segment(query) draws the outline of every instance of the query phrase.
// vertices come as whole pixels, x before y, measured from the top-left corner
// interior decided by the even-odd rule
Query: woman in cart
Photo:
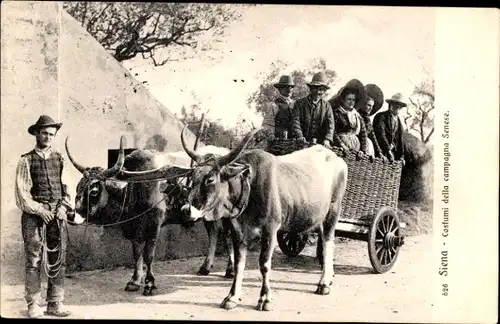
[[[341,147],[345,152],[352,151],[367,154],[368,152],[367,140],[368,140],[366,129],[363,119],[355,108],[356,104],[365,101],[366,93],[364,86],[359,80],[353,79],[347,83],[331,101],[333,112],[335,127],[333,139],[334,146]]]

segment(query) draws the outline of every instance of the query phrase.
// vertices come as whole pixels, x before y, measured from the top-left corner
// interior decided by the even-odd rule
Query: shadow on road
[[[136,292],[127,292],[123,290],[129,275],[119,277],[111,272],[103,272],[98,280],[95,276],[89,277],[75,278],[71,280],[71,284],[67,287],[66,303],[74,305],[98,305],[120,303],[155,303],[196,305],[213,308],[220,306],[215,303],[203,303],[194,301],[166,300],[160,300],[142,295],[142,288]],[[174,274],[166,269],[157,269],[156,274],[156,284],[158,288],[156,295],[165,296],[181,290],[190,290],[194,288],[209,287],[227,289],[228,293],[233,280],[224,278],[222,273],[212,273],[207,276],[197,276],[194,272],[198,264],[193,264],[183,273]],[[320,269],[314,257],[301,255],[292,258],[282,255],[276,255],[273,261],[273,270],[285,273],[290,272],[309,274],[315,274],[314,278],[307,281],[272,279],[272,289],[278,291],[290,291],[310,294],[314,293],[315,287],[320,278]],[[336,275],[360,275],[373,273],[371,268],[348,265],[335,265]],[[262,281],[258,278],[245,276],[243,284],[245,288],[255,288],[260,289]],[[257,265],[257,255],[248,255],[247,265],[253,264]],[[257,266],[244,268],[249,271],[257,270]],[[76,291],[75,287],[85,287],[84,291]],[[116,278],[109,278],[112,274]]]
[[[202,258],[190,260],[178,260],[170,262],[157,262],[154,268],[157,290],[155,295],[162,298],[147,297],[142,295],[143,285],[137,292],[128,292],[124,290],[126,284],[132,274],[133,269],[125,268],[110,270],[104,270],[91,273],[72,273],[67,277],[65,287],[65,303],[69,305],[78,305],[99,306],[118,303],[163,304],[195,305],[212,308],[219,308],[219,303],[205,303],[194,300],[188,301],[162,299],[176,292],[196,288],[210,287],[222,289],[221,300],[228,293],[232,283],[232,279],[223,278],[227,260],[224,256],[215,259],[214,269],[209,276],[197,276],[196,272],[201,264]],[[299,273],[313,275],[297,280],[272,279],[272,289],[278,291],[288,291],[313,294],[321,274],[321,269],[316,258],[305,253],[295,257],[289,257],[280,252],[276,252],[273,256],[272,263],[272,270],[281,273]],[[262,284],[258,264],[258,252],[250,252],[247,257],[243,287],[260,289]],[[374,272],[370,267],[347,264],[338,264],[334,264],[335,274],[348,276],[355,275],[370,275]],[[24,282],[24,275],[15,274],[16,284],[22,286]],[[242,308],[254,309],[255,305],[241,305]],[[250,277],[249,271],[254,272]]]
[[[176,305],[197,306],[201,306],[209,308],[216,309],[220,308],[220,303],[213,303],[195,302],[191,301],[173,300],[162,300],[156,302],[157,304]],[[254,310],[256,306],[248,305],[247,305],[242,302],[241,304],[238,304],[238,308],[241,309],[245,309]],[[220,300],[222,303],[222,301],[225,296],[226,295],[222,296],[221,296]]]
[[[300,273],[321,273],[321,269],[319,263],[314,256],[303,255],[299,255],[295,257],[289,257],[283,254],[276,254],[273,258],[273,265],[272,269],[276,271],[280,271]],[[346,264],[337,264],[334,260],[334,270],[336,275],[365,275],[374,274],[373,269],[369,267]]]

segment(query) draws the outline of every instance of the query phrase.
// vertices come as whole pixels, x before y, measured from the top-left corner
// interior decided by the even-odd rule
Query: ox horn
[[[79,172],[83,174],[84,172],[87,168],[77,163],[73,158],[69,151],[68,144],[68,139],[69,137],[67,135],[65,142],[65,146],[67,154],[69,158],[69,159],[74,166]]]
[[[103,176],[107,178],[110,178],[115,176],[120,172],[124,165],[125,157],[124,149],[123,144],[124,140],[124,136],[122,135],[120,139],[120,143],[119,154],[116,162],[114,166],[107,170],[103,171]]]
[[[217,162],[219,166],[223,166],[228,164],[238,158],[248,144],[253,138],[256,133],[260,131],[260,129],[254,129],[254,130],[247,134],[238,146],[229,152],[228,154],[217,159]]]
[[[197,152],[189,148],[188,147],[185,141],[184,134],[185,129],[187,128],[188,124],[186,124],[183,128],[181,134],[181,142],[184,149],[189,156],[190,157],[196,162],[197,162],[200,160],[201,156],[200,154],[196,153]]]

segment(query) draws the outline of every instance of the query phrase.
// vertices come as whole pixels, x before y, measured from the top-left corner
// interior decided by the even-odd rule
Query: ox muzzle
[[[72,225],[81,225],[85,222],[85,218],[82,217],[79,213],[75,212],[68,215],[68,221],[71,222]]]
[[[203,218],[203,214],[201,211],[189,204],[186,204],[181,207],[181,212],[186,216],[186,220],[189,222],[195,222]],[[209,219],[204,218],[208,221]]]

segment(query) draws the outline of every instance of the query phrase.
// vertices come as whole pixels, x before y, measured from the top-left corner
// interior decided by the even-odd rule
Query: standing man
[[[36,147],[21,157],[17,167],[15,189],[16,204],[22,212],[21,220],[26,262],[25,267],[25,297],[28,307],[28,316],[34,318],[42,316],[41,299],[41,265],[43,243],[45,239],[46,248],[53,249],[59,245],[58,252],[48,252],[48,263],[57,265],[58,257],[61,257],[59,271],[55,273],[48,271],[47,306],[46,314],[61,317],[65,317],[71,314],[63,306],[64,292],[63,288],[66,262],[66,234],[65,223],[67,219],[67,213],[74,211],[68,191],[67,182],[63,182],[63,177],[67,172],[62,155],[52,148],[52,142],[62,124],[55,122],[50,116],[42,115],[35,124],[28,128],[28,133],[36,137]]]
[[[291,94],[294,87],[293,79],[287,75],[282,75],[279,80],[279,82],[273,85],[278,91],[278,96],[267,108],[262,125],[266,135],[272,139],[274,137],[283,138],[286,131],[291,138],[292,132],[291,124],[292,116],[292,111],[294,102],[291,98]]]
[[[312,142],[313,138],[326,147],[330,148],[333,139],[334,129],[334,118],[331,105],[323,99],[324,94],[329,88],[327,81],[327,75],[323,72],[319,72],[313,75],[311,82],[307,84],[310,92],[309,95],[296,101],[294,105],[292,123],[293,136],[302,141]]]
[[[373,125],[375,134],[383,154],[391,161],[403,159],[404,155],[403,130],[402,122],[398,116],[401,109],[407,106],[404,98],[402,94],[396,92],[391,98],[386,100],[389,106],[387,111],[384,111],[375,115]]]

